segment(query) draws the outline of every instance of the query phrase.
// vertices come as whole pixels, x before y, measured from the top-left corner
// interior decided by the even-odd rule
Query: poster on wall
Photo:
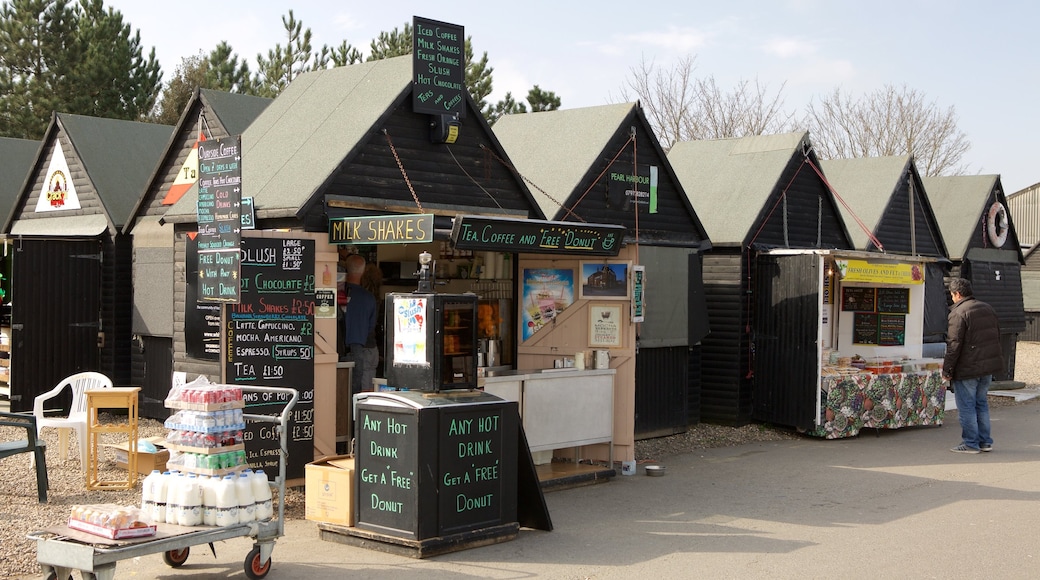
[[[635,265],[632,269],[633,289],[632,312],[632,322],[643,322],[645,318],[645,297],[644,293],[645,287],[645,266],[641,265]]]
[[[423,297],[401,297],[395,296],[393,302],[392,317],[393,327],[394,349],[393,360],[395,365],[417,365],[425,367],[429,367],[431,363],[428,357],[427,338],[427,324],[429,324],[427,308],[428,300]]]
[[[625,300],[629,298],[629,273],[630,263],[626,261],[610,261],[588,262],[582,261],[580,268],[580,276],[579,295],[581,299]]]
[[[595,347],[621,347],[621,305],[591,305],[589,313],[589,345]]]
[[[542,327],[552,322],[556,316],[574,302],[574,270],[568,269],[533,268],[523,270],[523,299],[521,311],[523,334],[523,340],[527,340]]]

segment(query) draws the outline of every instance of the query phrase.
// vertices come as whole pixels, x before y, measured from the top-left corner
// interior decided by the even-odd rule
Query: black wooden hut
[[[940,260],[926,262],[924,336],[924,342],[943,342],[947,324],[947,299],[944,275],[949,266],[948,254],[933,208],[911,155],[822,160],[821,166],[841,209],[854,249],[873,252],[932,257]]]
[[[31,410],[34,397],[52,388],[61,378],[82,371],[100,371],[119,385],[130,384],[131,298],[131,250],[129,237],[121,231],[172,133],[170,126],[63,114],[55,114],[43,138],[43,144],[3,229],[13,244],[11,299],[12,305],[11,366],[12,410]]]
[[[1016,347],[1019,334],[1026,330],[1023,299],[1022,266],[1025,261],[1005,195],[998,175],[963,176],[924,177],[922,181],[933,207],[947,247],[952,265],[949,275],[971,280],[976,298],[991,304],[997,311],[1001,325],[1001,341],[1005,362],[1005,373],[993,376],[996,381],[1014,381]]]
[[[272,99],[197,88],[183,111],[174,131],[174,137],[163,154],[122,231],[132,239],[133,274],[132,345],[130,357],[132,384],[141,386],[140,415],[163,419],[170,413],[163,403],[170,388],[173,369],[175,326],[189,327],[188,333],[199,339],[191,343],[190,348],[181,347],[181,370],[198,374],[206,367],[193,368],[194,361],[218,361],[220,353],[215,325],[219,320],[219,308],[212,305],[197,305],[187,310],[183,318],[174,315],[174,226],[159,224],[160,217],[189,190],[197,187],[198,154],[197,145],[200,139],[217,139],[241,134]],[[195,270],[189,268],[188,275],[195,275]]]
[[[635,368],[635,434],[641,438],[681,432],[699,421],[699,342],[707,333],[707,314],[701,279],[701,255],[711,246],[708,237],[638,103],[627,103],[584,108],[502,116],[492,127],[520,175],[533,184],[533,193],[546,220],[623,224],[627,229],[626,244],[638,244],[639,262],[645,266],[648,280],[653,280],[652,303],[638,332]]]
[[[453,217],[459,214],[493,215],[536,218],[541,214],[525,185],[512,170],[508,158],[472,100],[466,96],[466,114],[459,119],[457,140],[451,144],[431,140],[431,116],[412,111],[412,57],[406,56],[301,74],[242,132],[242,195],[253,199],[258,230],[284,229],[311,232],[327,232],[330,218],[426,213],[434,215],[435,239],[447,241]],[[186,234],[196,229],[196,194],[190,191],[164,213],[161,221],[175,225],[174,251],[177,271],[185,273]],[[220,377],[220,363],[188,359],[184,351],[186,340],[181,329],[174,328],[174,369]],[[185,278],[178,273],[175,288],[175,317],[185,313]]]
[[[762,356],[769,345],[755,343],[754,331],[759,251],[778,248],[809,249],[851,249],[852,245],[837,206],[821,172],[807,132],[718,140],[675,143],[667,156],[686,193],[701,217],[713,247],[704,256],[704,283],[711,331],[702,342],[702,364],[701,420],[712,423],[742,425],[753,420],[753,396],[756,381],[770,381],[770,373],[785,372],[782,364],[760,372],[756,363],[756,347]],[[815,334],[818,321],[791,315],[792,333]],[[774,258],[764,257],[767,272]],[[822,276],[821,272],[806,271],[805,276]]]
[[[39,152],[40,141],[0,137],[0,211],[5,215],[9,214],[23,186],[28,172]],[[4,294],[0,311],[0,395],[9,398],[11,393],[10,388],[10,314],[9,305],[10,295],[11,262],[5,239],[1,270],[3,278],[0,284]]]

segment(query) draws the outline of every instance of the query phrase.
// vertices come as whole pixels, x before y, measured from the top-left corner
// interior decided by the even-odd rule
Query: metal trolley
[[[290,397],[280,415],[263,415],[243,414],[247,421],[275,423],[280,438],[279,471],[276,481],[272,485],[278,492],[278,510],[276,519],[221,527],[190,528],[194,531],[161,537],[121,541],[114,544],[89,543],[82,540],[82,534],[74,538],[58,533],[54,529],[32,532],[27,536],[37,542],[37,557],[45,579],[68,579],[73,570],[79,570],[84,579],[114,580],[116,564],[121,560],[160,553],[167,565],[176,568],[185,562],[192,546],[208,544],[218,541],[248,536],[254,539],[253,547],[244,560],[244,571],[247,577],[253,579],[264,578],[269,571],[275,539],[284,535],[284,508],[288,430],[289,416],[299,397],[295,389],[279,387],[250,386],[243,388],[243,392],[271,393]],[[160,531],[165,524],[158,524]]]

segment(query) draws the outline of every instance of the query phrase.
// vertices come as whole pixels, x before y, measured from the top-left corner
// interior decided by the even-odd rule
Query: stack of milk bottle
[[[266,475],[262,470],[253,471],[248,468],[238,473],[221,476],[209,476],[173,471],[160,472],[154,469],[143,481],[142,510],[145,514],[151,514],[153,522],[192,526],[226,526],[270,519],[273,515],[273,501],[271,488]]]
[[[171,450],[166,472],[153,471],[143,482],[142,510],[151,514],[154,521],[187,526],[207,525],[223,526],[268,519],[273,516],[272,490],[266,474],[261,470],[253,471],[247,468],[243,434],[245,427],[243,414],[244,402],[241,388],[230,385],[211,384],[202,377],[194,382],[171,391],[165,402],[166,407],[177,411],[164,423],[167,429],[166,446]]]

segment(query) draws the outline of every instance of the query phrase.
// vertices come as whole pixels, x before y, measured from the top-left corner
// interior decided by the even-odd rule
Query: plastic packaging
[[[196,526],[202,524],[202,493],[199,481],[195,474],[189,474],[180,487],[177,515],[177,524],[183,526]]]
[[[185,477],[182,472],[171,473],[171,477],[168,481],[167,488],[167,501],[166,512],[164,520],[166,524],[177,524],[178,514],[180,507],[180,502],[182,498],[181,489],[184,485]]]
[[[216,487],[220,480],[218,476],[200,478],[200,482],[203,490],[203,524],[210,526],[216,525],[216,516],[217,512],[216,499]]]
[[[142,496],[141,509],[142,513],[146,514],[150,517],[153,512],[157,497],[159,497],[160,486],[160,482],[162,475],[159,470],[153,470],[144,480],[142,484]],[[161,499],[165,502],[165,496]]]
[[[236,493],[239,506],[238,517],[240,523],[249,523],[255,521],[255,503],[251,480],[249,474],[243,472],[235,479]]]
[[[218,482],[215,490],[216,512],[215,522],[217,526],[223,527],[236,524],[240,521],[238,513],[239,505],[236,493],[235,479],[232,475],[227,475]]]
[[[266,473],[262,470],[256,470],[251,476],[254,500],[256,505],[255,514],[256,520],[261,521],[269,519],[273,517],[273,494]]]

